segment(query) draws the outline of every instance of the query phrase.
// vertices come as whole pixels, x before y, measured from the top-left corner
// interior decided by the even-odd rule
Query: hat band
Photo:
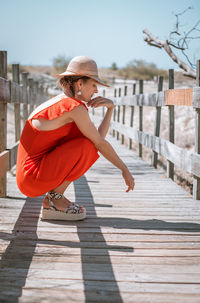
[[[88,74],[86,75],[91,76],[98,77],[98,74],[95,72],[90,71],[92,70],[77,71],[79,70],[76,71],[69,68],[68,70],[68,67],[66,71],[73,72],[71,73],[83,74],[81,75]]]

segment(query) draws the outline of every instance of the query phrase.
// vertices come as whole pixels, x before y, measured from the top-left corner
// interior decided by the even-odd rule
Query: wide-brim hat
[[[94,80],[101,85],[109,87],[109,85],[108,85],[101,80],[98,75],[98,70],[96,62],[90,58],[86,56],[76,56],[70,61],[66,70],[66,71],[60,74],[55,74],[53,75],[59,78],[60,78],[68,76],[86,76]]]

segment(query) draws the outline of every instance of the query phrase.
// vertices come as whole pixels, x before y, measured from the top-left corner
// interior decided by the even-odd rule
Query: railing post
[[[29,107],[29,116],[30,114],[33,110],[33,79],[31,78],[28,79],[29,90],[28,93],[29,91],[28,95]]]
[[[195,115],[195,152],[198,154],[200,154],[200,111],[199,107],[198,110],[196,107],[195,112],[196,110]],[[194,176],[193,181],[193,198],[196,200],[200,200],[200,178],[196,176]],[[197,60],[196,69],[196,85],[199,86],[200,86],[200,60]]]
[[[44,86],[44,91],[43,102],[46,101],[47,101],[48,96],[49,98],[48,91],[48,86]]]
[[[133,127],[134,115],[134,106],[131,106],[131,110],[130,121],[130,127]],[[136,91],[136,83],[134,83],[133,86],[133,95],[135,95]],[[132,149],[132,139],[129,139],[129,149]]]
[[[40,85],[39,88],[39,102],[40,104],[45,101],[44,100],[45,89],[43,85]]]
[[[122,116],[122,124],[125,124],[125,119],[126,105],[123,105],[122,108],[123,109]],[[125,86],[124,89],[124,96],[128,95],[127,94],[127,86]],[[124,144],[124,136],[122,133],[121,139],[121,143]]]
[[[116,119],[116,106],[114,107],[113,116],[113,121],[117,120]],[[118,97],[117,96],[117,90],[115,87],[114,92],[114,98]],[[115,131],[113,128],[113,137],[115,137]]]
[[[22,74],[22,78],[23,92],[23,124],[25,125],[26,120],[28,119],[28,74],[27,72],[23,72]]]
[[[7,146],[7,105],[6,101],[5,103],[0,101],[0,153],[6,150]],[[0,77],[7,79],[7,51],[0,51]],[[7,188],[7,173],[0,178],[0,197],[4,197],[6,196]]]
[[[139,131],[143,131],[143,106],[139,106]],[[143,80],[139,80],[139,94],[143,94]],[[142,157],[142,145],[143,144],[139,143],[139,157]]]
[[[174,110],[174,105],[168,105],[169,117],[169,141],[173,143],[174,143],[174,131],[175,127]],[[174,164],[170,161],[168,159],[167,164],[167,177],[172,179],[173,181],[174,179]],[[174,71],[173,69],[169,69],[169,89],[174,89]]]
[[[39,95],[39,83],[38,81],[34,81],[33,84],[33,93],[34,91],[33,96],[34,103],[33,108],[34,109],[37,105],[39,102],[40,104]]]
[[[21,124],[20,107],[20,103],[14,103],[15,121],[15,142],[16,142],[20,139],[21,129]],[[12,78],[13,82],[18,83],[19,85],[20,81],[19,64],[12,64]]]
[[[158,137],[160,136],[160,131],[161,115],[161,106],[157,106],[156,109],[156,117],[155,124],[154,135]],[[154,151],[153,152],[152,160],[152,164],[156,169],[157,165],[158,153]],[[158,92],[159,92],[163,90],[163,77],[161,76],[159,76],[158,83]]]
[[[120,105],[118,105],[117,116],[117,122],[120,122]],[[120,98],[121,96],[121,88],[119,88],[118,95]],[[119,133],[117,130],[117,140],[119,140]]]

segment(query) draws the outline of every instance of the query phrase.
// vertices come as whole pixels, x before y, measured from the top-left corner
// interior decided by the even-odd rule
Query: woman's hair
[[[75,90],[74,83],[78,81],[80,79],[82,79],[84,83],[88,81],[90,78],[86,76],[65,76],[57,80],[57,86],[59,86],[63,89],[65,94],[71,97],[75,97]]]

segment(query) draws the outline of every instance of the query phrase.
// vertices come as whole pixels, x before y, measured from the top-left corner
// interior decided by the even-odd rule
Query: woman
[[[63,89],[63,93],[43,103],[33,111],[26,122],[21,135],[18,149],[16,173],[17,184],[21,192],[30,197],[34,197],[46,194],[43,202],[42,219],[65,220],[80,220],[86,217],[86,208],[70,202],[63,194],[71,182],[81,177],[94,163],[99,158],[98,151],[108,160],[122,171],[122,175],[128,188],[127,192],[134,189],[134,179],[126,166],[118,156],[112,147],[105,139],[109,126],[114,106],[111,100],[101,97],[91,98],[97,91],[97,84],[107,86],[104,82],[99,79],[97,67],[95,61],[85,56],[77,56],[72,59],[64,73],[57,75],[60,84]],[[90,119],[87,106],[96,108],[104,105],[107,109],[106,114],[101,124],[97,130]]]

